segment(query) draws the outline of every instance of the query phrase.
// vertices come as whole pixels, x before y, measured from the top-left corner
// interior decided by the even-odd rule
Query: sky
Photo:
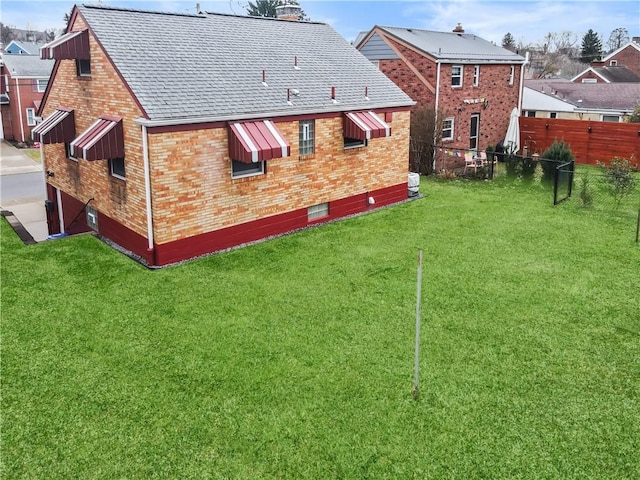
[[[469,0],[430,1],[426,0],[392,1],[374,0],[300,0],[300,4],[311,20],[327,23],[350,42],[362,31],[368,31],[375,25],[393,26],[441,31],[450,31],[460,22],[467,33],[472,33],[500,45],[506,32],[511,33],[517,43],[534,44],[541,42],[547,33],[569,31],[576,34],[578,47],[584,34],[591,28],[600,35],[605,47],[611,32],[618,27],[626,28],[630,37],[640,36],[640,2],[636,0],[567,1],[563,0],[513,0],[509,1]],[[19,28],[39,30],[60,29],[65,27],[63,20],[64,14],[70,11],[75,2],[59,0],[38,1],[12,0],[0,0],[0,14],[3,24]],[[205,11],[243,15],[246,11],[247,0],[102,0],[83,3],[100,3],[111,6],[150,10],[176,12],[196,12],[196,2]]]

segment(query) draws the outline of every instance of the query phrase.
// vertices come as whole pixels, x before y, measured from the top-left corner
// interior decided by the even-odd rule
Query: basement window
[[[86,222],[89,227],[96,231],[98,231],[98,217],[97,210],[88,204],[86,207]]]
[[[310,221],[325,217],[329,215],[329,203],[322,203],[308,207],[308,221]]]
[[[76,62],[77,76],[82,77],[90,77],[91,75],[91,67],[90,60],[78,59],[76,59]]]

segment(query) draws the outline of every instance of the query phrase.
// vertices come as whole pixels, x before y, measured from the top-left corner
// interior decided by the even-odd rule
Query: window
[[[536,111],[529,110],[525,111],[525,117],[535,118],[536,114]]]
[[[307,155],[315,153],[315,120],[308,120],[306,121],[299,121],[299,155]]]
[[[617,60],[610,60],[610,66],[617,66]]]
[[[125,178],[125,162],[123,157],[119,158],[109,159],[109,171],[111,175],[117,178],[124,180]]]
[[[35,109],[33,108],[27,108],[26,111],[26,115],[27,125],[30,126],[34,126],[36,125],[35,116]]]
[[[452,70],[451,83],[452,87],[461,87],[463,82],[463,66],[459,65],[454,65],[453,67],[452,65]]]
[[[327,203],[320,204],[308,207],[308,221],[314,220],[320,218],[325,217],[329,215],[329,204]]]
[[[515,70],[515,66],[513,65],[510,66],[509,85],[513,85],[514,84]]]
[[[250,176],[261,175],[265,173],[266,161],[252,163],[248,163],[232,160],[232,178],[238,178]]]
[[[69,159],[77,162],[78,161],[76,157],[71,154],[70,144],[69,142],[65,142],[64,144],[65,148],[65,157]]]
[[[597,79],[595,78],[583,78],[581,82],[582,83],[597,83]]]
[[[86,207],[86,222],[89,227],[96,231],[98,231],[98,219],[97,210],[88,204]]]
[[[602,115],[601,118],[602,121],[607,122],[620,122],[620,116],[618,115]]]
[[[76,61],[77,75],[81,77],[85,76],[91,76],[91,71],[90,60],[88,60],[76,59]]]
[[[367,146],[367,140],[354,139],[345,137],[344,140],[344,149],[354,148]]]
[[[479,86],[479,79],[480,71],[480,67],[479,65],[475,65],[474,67],[473,82],[473,86]]]
[[[454,130],[454,117],[450,117],[443,120],[442,136],[442,140],[453,140]]]
[[[558,118],[557,117],[557,112],[549,112],[548,117],[552,119]]]
[[[44,92],[46,89],[48,82],[48,80],[46,79],[37,79],[36,84],[37,92]]]

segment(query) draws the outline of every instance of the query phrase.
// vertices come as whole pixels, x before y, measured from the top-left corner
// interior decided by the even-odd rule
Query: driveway
[[[35,161],[19,149],[4,141],[0,141],[0,205],[4,215],[15,230],[17,225],[21,225],[31,236],[37,242],[46,240],[48,236],[46,213],[44,208],[45,190],[44,181],[41,164]]]

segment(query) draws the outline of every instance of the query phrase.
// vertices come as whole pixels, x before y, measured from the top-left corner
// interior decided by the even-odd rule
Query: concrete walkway
[[[40,242],[48,239],[48,232],[46,220],[46,213],[44,207],[45,192],[44,187],[44,178],[39,176],[40,193],[37,197],[20,198],[9,200],[3,200],[0,206],[3,214],[18,233],[20,224],[27,233],[27,238],[23,238],[24,234],[20,236],[27,243]],[[19,149],[4,141],[0,141],[0,172],[2,184],[5,185],[12,181],[11,175],[42,172],[42,165],[31,158]],[[33,241],[28,241],[29,235]]]

